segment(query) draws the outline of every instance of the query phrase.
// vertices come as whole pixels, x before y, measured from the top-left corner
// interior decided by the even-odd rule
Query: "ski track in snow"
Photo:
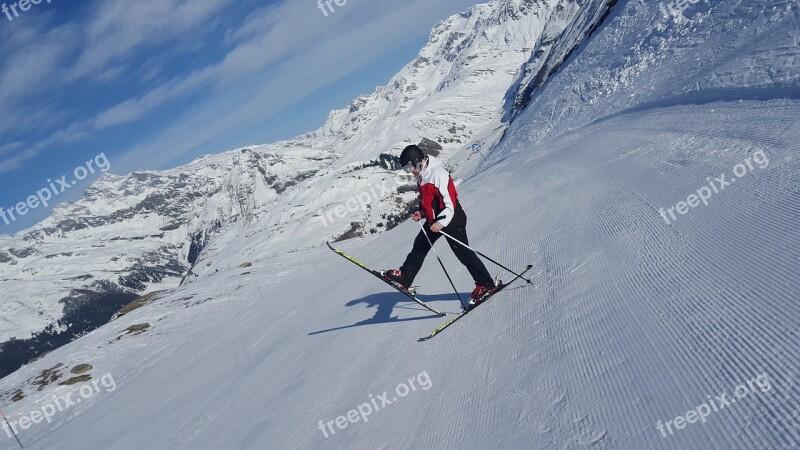
[[[181,448],[219,448],[229,439],[241,448],[442,448],[471,447],[586,448],[786,448],[797,444],[797,317],[792,299],[798,283],[784,275],[798,268],[796,253],[782,257],[798,238],[797,229],[780,225],[798,212],[795,161],[786,142],[768,148],[769,168],[749,175],[669,226],[656,210],[689,194],[710,174],[732,166],[757,144],[723,155],[721,162],[696,162],[677,170],[672,162],[684,149],[676,135],[695,135],[697,111],[682,111],[686,119],[669,134],[650,133],[649,128],[678,112],[673,108],[647,115],[622,116],[585,132],[589,139],[568,144],[545,165],[520,153],[463,186],[472,243],[481,249],[497,249],[496,256],[516,268],[532,262],[532,286],[520,282],[428,343],[414,342],[441,322],[324,248],[294,253],[280,260],[254,255],[254,265],[239,276],[240,289],[228,283],[238,275],[219,273],[222,284],[206,280],[186,289],[213,292],[214,300],[202,304],[183,327],[163,326],[165,335],[137,351],[153,354],[151,362],[121,380],[119,396],[72,420],[68,426],[113,437],[115,424],[96,425],[101,409],[139,406],[158,399],[156,411],[169,411],[169,421],[159,425],[140,417],[132,425],[149,431],[114,442],[117,446],[144,445]],[[763,372],[770,376],[772,392],[757,392],[664,440],[655,428],[656,420],[669,420]],[[316,421],[329,420],[392,388],[423,370],[431,376],[432,389],[412,394],[325,440]],[[340,244],[372,267],[393,267],[408,249],[417,225],[406,223],[384,235]],[[443,309],[457,310],[457,303],[432,256],[419,279],[422,298]],[[506,221],[470,212],[495,204],[513,188],[520,194],[505,201]],[[441,253],[458,286],[469,286],[468,277],[443,244]],[[753,136],[770,134],[770,120],[753,118],[747,126]],[[694,139],[692,146],[732,148],[730,138]],[[645,139],[670,151],[638,152],[636,146]],[[372,323],[377,306],[389,302],[392,311]],[[481,196],[486,178],[499,180],[489,195]],[[51,432],[40,441],[45,444],[64,434]],[[612,137],[622,143],[598,151]],[[160,388],[139,401],[147,386]],[[209,330],[226,330],[223,335],[208,337]]]
[[[118,378],[119,390],[59,425],[27,435],[38,444],[76,446],[88,436],[110,448],[149,446],[157,448],[221,448],[230,440],[238,448],[443,448],[470,447],[587,448],[790,448],[798,443],[796,379],[798,355],[796,280],[784,275],[798,269],[797,230],[786,223],[800,208],[796,163],[787,141],[768,147],[750,142],[707,162],[697,157],[678,170],[673,162],[684,150],[678,139],[709,125],[693,116],[709,111],[685,110],[672,133],[658,133],[657,123],[677,113],[676,108],[621,117],[586,130],[586,139],[571,142],[546,164],[521,153],[476,177],[462,188],[473,244],[517,268],[532,262],[532,286],[520,282],[428,343],[415,342],[441,321],[322,247],[277,258],[253,254],[253,267],[217,274],[153,303],[163,307],[132,313],[44,358],[43,368],[91,342],[103,343],[134,322],[151,321],[154,334],[121,340],[108,349],[81,355],[109,366]],[[693,192],[709,174],[731,167],[753,148],[764,148],[770,160],[769,168],[748,175],[668,226],[656,210]],[[772,391],[756,393],[664,439],[654,427],[657,420],[669,420],[763,372],[770,376]],[[424,370],[431,376],[431,390],[415,392],[326,439],[317,428],[318,420],[332,420]],[[406,223],[384,235],[339,244],[374,268],[395,266],[408,249],[418,226]],[[457,301],[432,256],[418,280],[422,298],[445,310],[457,310]],[[437,244],[458,285],[466,292],[470,280],[445,245]],[[692,148],[735,148],[735,139],[726,137],[692,138]],[[772,116],[741,123],[754,138],[771,135]],[[519,193],[504,204],[505,220],[474,213],[499,202],[512,188]],[[721,123],[741,113],[731,105],[714,105]],[[659,153],[636,150],[643,140],[668,150]],[[213,299],[189,308],[178,298]],[[25,369],[2,381],[5,387],[22,379]],[[490,194],[480,195],[487,180],[496,180]],[[114,411],[125,411],[114,420],[102,419]],[[379,307],[390,312],[371,322]],[[787,115],[800,114],[798,106],[784,110]],[[166,315],[165,303],[177,311]]]

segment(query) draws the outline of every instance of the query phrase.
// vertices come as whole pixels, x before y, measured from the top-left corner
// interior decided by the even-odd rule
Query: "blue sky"
[[[268,1],[240,0],[43,0],[22,12],[18,1],[1,0],[9,14],[0,13],[0,129],[0,207],[9,210],[66,173],[71,180],[74,169],[103,152],[115,174],[126,174],[133,170],[170,168],[189,162],[200,154],[220,152],[250,144],[262,144],[289,138],[320,127],[331,110],[345,107],[353,98],[384,84],[418,53],[436,22],[466,9],[478,0],[348,0],[340,7],[333,1],[326,17],[315,0]],[[0,219],[0,234],[12,233],[32,225],[48,216],[52,209],[39,206],[7,224]],[[74,201],[95,177],[91,176],[58,196],[60,200]]]

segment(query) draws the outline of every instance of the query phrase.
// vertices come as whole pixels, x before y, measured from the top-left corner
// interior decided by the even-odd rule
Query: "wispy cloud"
[[[235,0],[206,0],[200,1],[182,0],[138,0],[134,2],[127,0],[107,0],[99,3],[97,7],[92,9],[93,14],[88,24],[85,39],[87,45],[70,71],[70,78],[80,78],[103,69],[115,62],[124,62],[126,57],[139,49],[163,45],[190,30],[195,30],[217,14],[225,7],[233,4]]]
[[[98,132],[123,125],[133,126],[177,102],[186,102],[180,116],[169,117],[159,133],[146,136],[139,144],[119,142],[119,146],[130,148],[115,165],[115,169],[139,169],[145,160],[148,167],[160,167],[224,134],[264,121],[315,90],[338,81],[396,49],[426,35],[435,21],[469,5],[471,1],[436,0],[352,2],[327,18],[318,12],[315,2],[280,1],[243,15],[233,0],[182,1],[178,0],[96,0],[77,20],[60,23],[49,13],[38,23],[0,32],[0,38],[9,37],[0,46],[11,53],[0,68],[0,114],[7,118],[27,114],[26,123],[0,122],[0,133],[7,134],[0,143],[0,173],[24,167],[25,162],[54,147],[80,141]],[[75,99],[64,93],[76,88],[89,92],[92,96]]]
[[[246,102],[231,105],[225,100],[225,89],[198,109],[219,108],[234,112],[221,118],[198,115],[193,119],[179,123],[144,144],[131,149],[119,162],[118,167],[131,169],[143,159],[156,166],[164,165],[204,144],[213,138],[249,123],[258,122],[275,115],[299,99],[325,86],[335,83],[391,51],[428,34],[433,23],[420,21],[419,17],[442,18],[452,11],[452,4],[446,6],[444,1],[419,0],[401,4],[397,7],[378,10],[381,14],[371,14],[349,20],[343,13],[338,18],[348,26],[337,33],[325,32],[315,26],[314,20],[308,20],[308,7],[287,6],[272,17],[284,17],[282,28],[272,28],[261,34],[253,33],[247,41],[228,54],[223,64],[222,81],[223,86],[280,59],[281,65],[270,77],[250,88]],[[303,37],[293,40],[289,39],[289,29]],[[272,42],[285,43],[275,47]]]
[[[85,4],[86,15],[80,15],[78,20],[62,23],[50,12],[37,21],[27,20],[5,28],[0,36],[6,56],[0,68],[0,114],[4,117],[19,117],[25,120],[3,120],[0,124],[3,141],[9,132],[19,139],[29,139],[26,148],[0,161],[0,173],[22,167],[24,163],[53,144],[73,142],[76,136],[88,136],[91,132],[140,119],[151,110],[169,100],[186,94],[187,90],[196,89],[201,72],[193,76],[180,75],[186,80],[165,82],[140,98],[129,98],[90,119],[74,120],[91,113],[91,107],[61,100],[62,93],[74,86],[108,86],[108,82],[122,77],[142,59],[141,54],[155,47],[169,47],[178,37],[203,26],[234,0],[205,0],[201,2],[170,0],[141,0],[134,2],[119,0],[99,0],[90,6]],[[137,86],[131,86],[130,94],[135,94]],[[191,33],[183,39],[191,39],[197,35]],[[49,131],[49,136],[36,138]],[[72,117],[72,123],[62,123]]]
[[[217,71],[213,68],[205,68],[186,77],[174,79],[155,88],[140,98],[127,100],[99,114],[92,120],[95,130],[100,130],[121,124],[135,121],[143,117],[151,111],[167,101],[185,96],[196,92],[215,80]]]

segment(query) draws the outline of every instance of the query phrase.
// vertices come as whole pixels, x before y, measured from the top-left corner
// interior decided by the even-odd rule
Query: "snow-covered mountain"
[[[74,334],[88,331],[82,323],[89,314],[102,322],[121,306],[144,293],[170,288],[225,266],[205,258],[204,249],[218,239],[221,243],[257,232],[268,241],[274,253],[284,253],[341,237],[362,235],[390,229],[404,216],[414,198],[413,181],[388,172],[401,148],[410,143],[419,143],[446,159],[476,142],[487,146],[499,137],[528,83],[527,74],[556,65],[607,10],[607,2],[504,0],[475,6],[436,25],[421,53],[382,88],[354,100],[347,108],[332,112],[326,124],[319,130],[286,142],[245,148],[203,158],[173,170],[138,172],[123,177],[106,174],[89,188],[81,200],[59,206],[48,220],[13,236],[0,236],[0,288],[9,293],[0,307],[0,342],[28,337],[47,328],[47,340],[62,332]],[[464,151],[451,164],[461,175],[469,172],[481,159]],[[560,34],[568,35],[570,44],[558,46],[553,43]],[[220,238],[227,231],[233,235]]]
[[[51,217],[34,227],[11,237],[0,237],[0,274],[6,295],[2,308],[2,340],[41,329],[62,318],[61,306],[72,306],[73,300],[87,290],[109,293],[143,293],[153,289],[177,286],[198,257],[213,231],[232,221],[251,219],[257,209],[277,200],[286,189],[319,171],[321,165],[333,160],[330,153],[315,151],[285,151],[277,152],[244,150],[205,157],[178,169],[160,172],[138,172],[123,177],[106,174],[91,186],[78,202],[58,206]],[[94,301],[105,301],[95,296]]]
[[[488,162],[453,143],[441,146],[463,178],[458,191],[468,214],[471,244],[515,269],[531,262],[533,285],[517,284],[429,342],[415,342],[442,322],[322,246],[314,246],[324,231],[333,236],[348,226],[312,229],[319,218],[293,220],[292,211],[251,208],[249,218],[224,223],[208,240],[185,283],[150,296],[115,320],[0,380],[0,405],[14,424],[68,396],[82,401],[59,410],[47,421],[18,429],[24,445],[35,448],[552,448],[779,449],[800,448],[800,316],[796,297],[800,289],[800,167],[797,156],[800,139],[800,5],[795,1],[687,2],[660,4],[620,0],[593,34],[566,29],[560,36],[583,36],[578,46],[551,44],[572,56],[541,85],[526,67],[538,58],[527,56],[496,105],[511,123],[494,122],[475,135]],[[342,173],[369,159],[349,158],[332,142],[316,150],[334,160],[303,188],[284,191],[294,200],[350,183],[345,195],[316,200],[315,206],[368,191],[357,177],[384,169],[364,166],[357,175]],[[419,228],[408,220],[390,231],[337,244],[375,268],[398,267]],[[418,277],[421,299],[446,312],[457,312],[459,303],[432,257]],[[461,293],[472,288],[468,275],[443,244],[440,253]],[[593,6],[585,5],[570,24],[585,24]],[[487,11],[529,4],[503,1]],[[327,131],[297,140],[325,139]]]

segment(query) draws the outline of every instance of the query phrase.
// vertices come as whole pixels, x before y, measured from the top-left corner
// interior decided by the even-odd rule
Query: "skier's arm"
[[[443,227],[446,227],[453,219],[455,212],[455,191],[454,186],[451,190],[451,178],[449,174],[446,170],[439,170],[432,181],[442,198],[444,203],[444,208],[434,220]]]
[[[435,218],[434,214],[433,205],[436,189],[434,185],[430,183],[420,186],[420,197],[419,210],[428,223],[429,225],[434,223]]]

